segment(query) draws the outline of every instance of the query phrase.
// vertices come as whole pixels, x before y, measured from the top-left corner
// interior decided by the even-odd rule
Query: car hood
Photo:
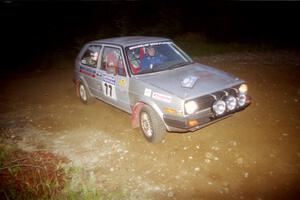
[[[232,75],[227,73],[208,66],[197,63],[193,63],[182,67],[171,70],[142,75],[137,78],[144,82],[162,90],[185,100],[194,98],[227,88],[243,83],[242,80]]]

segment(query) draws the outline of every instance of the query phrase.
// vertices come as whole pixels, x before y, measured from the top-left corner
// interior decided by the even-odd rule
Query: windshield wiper
[[[140,70],[139,74],[151,73],[155,72],[162,71],[162,69],[160,69],[158,65],[153,65],[153,67],[152,68],[148,68],[146,69]]]
[[[179,63],[178,63],[169,67],[168,69],[170,70],[174,70],[173,69],[181,67],[188,64],[191,64],[191,62],[181,62]]]

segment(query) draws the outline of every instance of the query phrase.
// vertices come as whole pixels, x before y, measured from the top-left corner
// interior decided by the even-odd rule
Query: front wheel
[[[148,106],[144,106],[141,110],[139,120],[140,118],[140,126],[143,133],[146,139],[150,142],[154,143],[158,143],[162,141],[165,137],[166,133],[166,130],[164,125],[161,119],[158,115],[153,109]]]

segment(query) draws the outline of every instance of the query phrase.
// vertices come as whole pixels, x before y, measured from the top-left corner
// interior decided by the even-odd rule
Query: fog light
[[[217,101],[213,104],[213,108],[214,112],[218,115],[220,115],[224,113],[226,109],[226,104],[223,100],[219,100]]]
[[[192,127],[197,126],[199,124],[197,120],[189,120],[188,123],[189,126]]]
[[[226,105],[228,110],[230,110],[230,111],[235,109],[237,104],[237,102],[236,98],[232,96],[228,96],[226,99]]]
[[[238,100],[237,101],[239,106],[244,106],[246,102],[246,95],[242,94],[239,94],[237,98]]]

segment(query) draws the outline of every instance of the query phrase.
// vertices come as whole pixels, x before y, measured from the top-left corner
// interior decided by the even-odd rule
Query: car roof
[[[103,43],[117,45],[125,47],[141,44],[154,42],[167,41],[172,41],[171,39],[162,37],[141,36],[140,36],[128,36],[124,37],[117,37],[104,39],[92,41],[95,43]]]

